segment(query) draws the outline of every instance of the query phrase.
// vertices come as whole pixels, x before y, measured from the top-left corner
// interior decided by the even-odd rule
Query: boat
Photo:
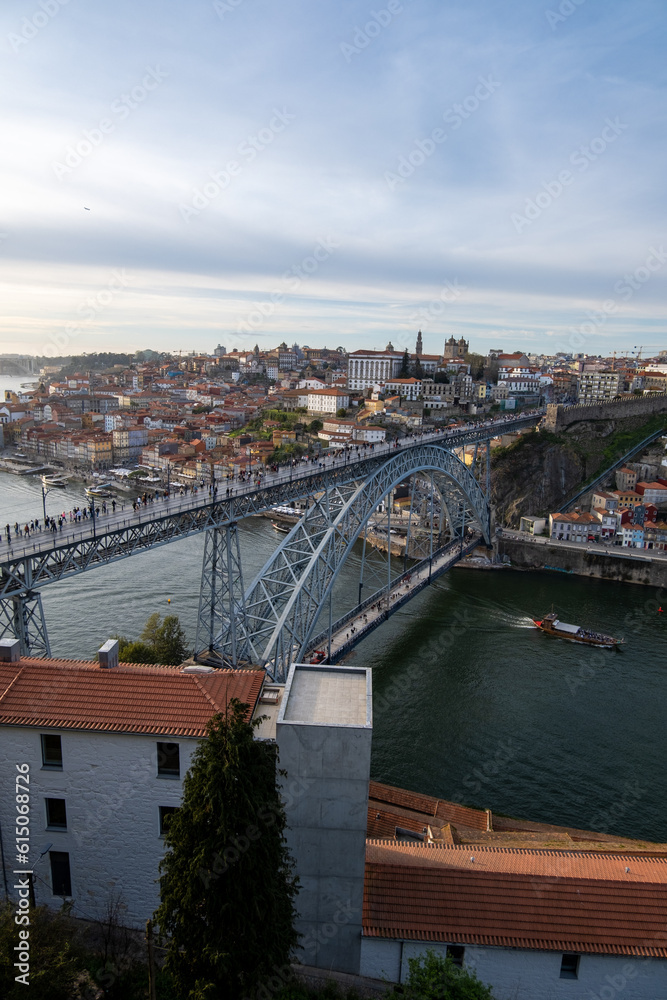
[[[42,484],[46,487],[57,487],[64,488],[68,486],[68,482],[66,478],[60,474],[56,473],[54,474],[43,474],[41,477]]]
[[[100,498],[104,499],[111,498],[112,494],[108,491],[108,487],[112,484],[105,484],[107,483],[84,488],[87,496],[95,498]]]
[[[552,612],[540,620],[532,619],[535,626],[547,634],[572,641],[607,648],[612,648],[624,643],[624,639],[619,639],[576,625],[564,623],[558,619],[557,614]]]
[[[278,531],[284,533],[288,533],[291,529],[292,525],[287,525],[280,523],[276,521],[271,522],[273,528]]]

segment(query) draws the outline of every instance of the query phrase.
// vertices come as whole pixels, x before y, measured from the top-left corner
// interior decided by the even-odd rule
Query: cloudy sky
[[[666,348],[667,236],[665,225],[666,65],[664,0],[455,0],[335,0],[113,0],[4,0],[0,14],[3,111],[0,240],[3,302],[1,350],[55,355],[82,351],[272,346],[283,340],[334,347],[412,346],[421,326],[426,351],[441,351],[444,336],[466,336],[474,349],[599,352]]]

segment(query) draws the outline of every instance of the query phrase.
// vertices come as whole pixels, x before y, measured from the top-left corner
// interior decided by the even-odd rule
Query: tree
[[[494,1000],[490,988],[484,985],[473,972],[457,966],[449,954],[444,958],[429,949],[424,956],[408,959],[409,973],[406,982],[400,987],[395,987],[386,996],[386,1000],[443,1000]]]
[[[155,915],[162,936],[167,938],[166,967],[175,980],[180,1000],[224,997],[232,1000],[253,994],[259,984],[288,963],[298,937],[294,928],[295,909],[294,902],[298,887],[284,837],[286,818],[277,786],[277,755],[275,745],[254,740],[254,724],[247,721],[248,707],[233,698],[226,713],[215,715],[208,725],[207,738],[200,743],[184,781],[183,804],[172,816],[165,838],[167,852],[160,866],[160,905]]]
[[[400,377],[409,377],[410,373],[410,356],[406,347],[404,353],[400,370]]]
[[[178,617],[174,615],[167,615],[159,629],[154,648],[155,652],[155,662],[170,665],[179,665],[188,656],[185,633],[180,624]]]
[[[314,434],[318,432],[323,429],[323,422],[317,419],[315,419],[308,425],[307,429],[309,433]]]
[[[139,641],[135,641],[129,642],[125,639],[119,646],[119,661],[127,663],[156,663],[154,650],[149,644]]]
[[[342,418],[344,418],[347,414],[347,409],[343,407],[342,407],[337,410],[337,417]]]
[[[150,615],[141,634],[139,643],[131,644],[140,647],[145,644],[150,648],[152,659],[143,661],[169,665],[178,665],[187,657],[188,651],[184,632],[176,615],[166,615],[163,621],[157,612]]]

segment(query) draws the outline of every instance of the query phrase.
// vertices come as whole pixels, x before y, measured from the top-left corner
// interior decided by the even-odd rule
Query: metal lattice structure
[[[259,487],[247,482],[207,497],[206,492],[181,498],[175,497],[134,513],[122,513],[64,528],[63,533],[45,533],[25,539],[13,539],[0,558],[0,638],[9,636],[20,639],[22,655],[51,655],[39,594],[41,587],[204,531],[218,539],[206,543],[197,647],[234,662],[267,652],[263,643],[270,616],[266,618],[259,590],[252,593],[252,618],[245,635],[238,597],[241,576],[227,554],[230,537],[225,529],[245,518],[306,497],[327,496],[312,505],[304,530],[308,539],[303,551],[288,537],[277,552],[266,573],[275,573],[289,543],[291,567],[282,566],[287,580],[302,573],[315,550],[307,546],[323,543],[327,553],[339,550],[338,529],[328,536],[338,517],[349,520],[345,530],[356,531],[357,515],[345,506],[364,491],[363,483],[377,485],[390,468],[399,469],[404,477],[429,468],[433,473],[449,528],[454,534],[466,520],[476,516],[488,540],[488,509],[481,490],[468,470],[452,454],[452,449],[487,441],[486,479],[488,493],[488,440],[499,431],[495,426],[480,426],[456,432],[440,432],[431,443],[422,443],[419,438],[401,444],[398,449],[378,448],[359,453],[347,453],[324,469],[316,464],[281,470]],[[319,584],[310,592],[310,584],[294,602],[303,604],[310,622],[314,597],[325,592]],[[536,424],[539,413],[502,423],[503,432]],[[278,644],[287,651],[286,638],[297,606],[293,606],[285,620],[286,632]],[[434,465],[425,464],[426,449],[436,449],[438,457]],[[454,462],[449,479],[444,473],[445,454]],[[262,636],[250,643],[253,627],[259,627]],[[219,576],[225,565],[228,582]],[[302,647],[297,629],[293,639]],[[228,593],[237,594],[235,606]],[[320,561],[314,577],[323,570]],[[273,651],[262,662],[272,661]],[[276,609],[277,596],[270,595]]]
[[[243,652],[248,646],[245,628],[245,605],[242,568],[237,521],[228,525],[211,529],[206,534],[195,648],[199,651],[199,657],[212,662],[218,661],[219,665],[241,665]]]
[[[381,502],[400,483],[417,473],[428,472],[439,495],[452,538],[462,538],[467,525],[475,525],[488,544],[490,540],[489,509],[484,493],[472,474],[452,452],[436,444],[427,444],[392,456],[365,479],[333,486],[312,501],[306,513],[278,547],[245,594],[242,629],[246,643],[237,641],[240,629],[236,629],[237,657],[265,667],[275,680],[284,680],[291,662],[304,656],[321,610],[328,600],[337,577],[354,544]],[[196,651],[200,657],[213,650],[222,659],[233,664],[229,657],[231,627],[228,634],[200,636],[201,648]],[[390,554],[390,535],[386,548]]]

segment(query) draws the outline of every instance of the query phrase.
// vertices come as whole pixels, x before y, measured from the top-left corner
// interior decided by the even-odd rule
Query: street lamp
[[[41,491],[42,491],[43,511],[43,523],[46,528],[46,511],[45,500],[47,495],[55,489],[55,487],[51,487],[50,489],[46,489],[42,484]]]

